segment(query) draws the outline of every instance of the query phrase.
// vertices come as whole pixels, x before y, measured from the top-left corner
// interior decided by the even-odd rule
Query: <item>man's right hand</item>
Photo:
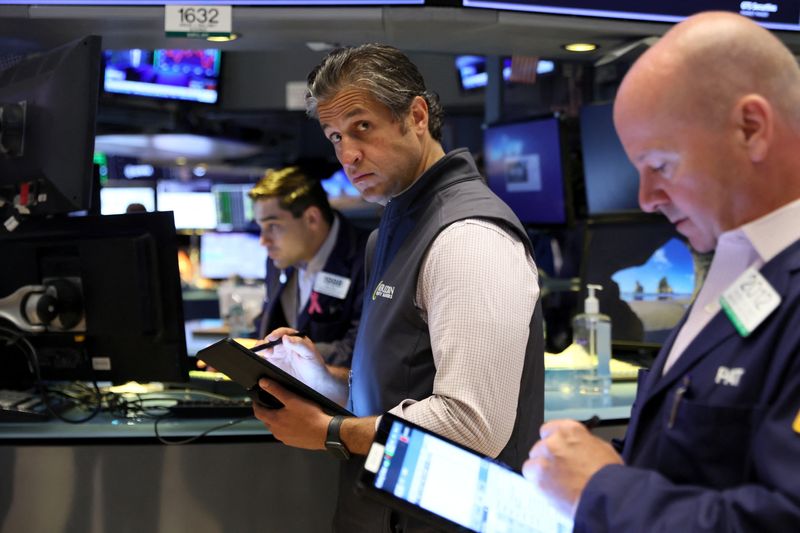
[[[258,353],[273,364],[316,390],[324,390],[331,377],[322,357],[312,341],[305,337],[295,336],[296,330],[284,327],[276,329],[266,337],[264,341],[273,341],[282,339],[282,343],[271,349],[264,350]]]

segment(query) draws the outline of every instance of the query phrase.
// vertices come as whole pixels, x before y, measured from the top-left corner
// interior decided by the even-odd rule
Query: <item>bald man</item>
[[[716,251],[709,274],[694,304],[664,346],[652,368],[639,379],[639,389],[621,454],[574,421],[556,420],[541,426],[542,440],[533,447],[523,472],[575,518],[575,531],[641,532],[646,531],[800,531],[800,71],[793,55],[769,32],[737,14],[703,13],[676,25],[631,68],[618,92],[613,119],[623,144],[640,175],[640,204],[645,211],[663,213],[699,252]]]

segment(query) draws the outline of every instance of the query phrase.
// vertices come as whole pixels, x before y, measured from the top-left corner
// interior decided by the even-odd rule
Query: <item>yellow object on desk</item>
[[[593,368],[597,365],[596,357],[591,356],[580,346],[573,343],[563,351],[556,354],[545,352],[545,370],[585,370]],[[638,372],[642,367],[611,358],[609,366],[613,381],[636,381]]]

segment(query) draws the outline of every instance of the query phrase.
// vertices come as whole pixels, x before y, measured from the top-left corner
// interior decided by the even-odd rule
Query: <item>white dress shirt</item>
[[[800,198],[762,217],[720,235],[708,274],[683,326],[677,336],[668,356],[663,372],[666,373],[685,350],[714,316],[720,311],[719,299],[723,292],[749,267],[759,270],[762,266],[800,238]]]
[[[539,294],[537,269],[520,240],[495,224],[480,219],[469,219],[449,225],[436,237],[423,261],[417,284],[416,303],[429,327],[436,374],[431,396],[420,401],[407,399],[389,411],[490,456],[497,456],[509,441],[514,423],[531,317]]]

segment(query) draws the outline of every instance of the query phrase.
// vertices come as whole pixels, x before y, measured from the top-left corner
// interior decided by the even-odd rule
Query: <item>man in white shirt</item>
[[[596,438],[575,421],[561,420],[545,423],[523,471],[575,519],[575,531],[786,531],[800,528],[800,308],[800,68],[790,51],[767,31],[746,18],[729,13],[703,13],[678,24],[639,59],[626,76],[616,97],[614,121],[626,152],[640,173],[640,204],[645,211],[663,213],[699,252],[717,251],[696,302],[665,344],[648,375],[642,376],[621,456],[608,443]]]

